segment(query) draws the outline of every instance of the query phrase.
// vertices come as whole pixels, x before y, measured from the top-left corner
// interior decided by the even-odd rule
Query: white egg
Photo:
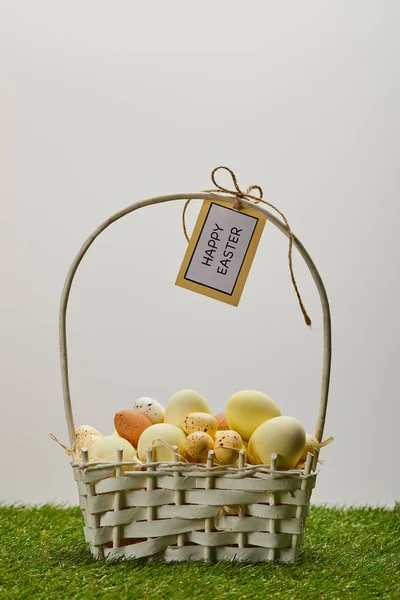
[[[157,401],[151,398],[147,397],[141,397],[134,402],[133,410],[137,410],[143,414],[150,420],[152,424],[158,424],[163,422],[165,410],[163,406]]]

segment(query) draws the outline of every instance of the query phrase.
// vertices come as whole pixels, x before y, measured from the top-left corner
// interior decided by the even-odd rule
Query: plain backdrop
[[[336,438],[322,453],[323,462],[313,502],[349,504],[393,504],[399,497],[399,163],[399,4],[395,1],[226,1],[137,1],[0,1],[1,121],[1,340],[1,404],[0,437],[2,464],[0,499],[10,503],[77,502],[77,493],[67,456],[47,435],[52,432],[68,443],[63,411],[58,349],[58,306],[63,282],[72,259],[87,236],[108,216],[134,201],[163,194],[196,192],[210,187],[211,168],[224,163],[235,170],[241,186],[263,185],[265,197],[285,212],[292,227],[311,254],[325,281],[332,308],[334,352],[331,391],[325,435]],[[175,391],[186,387],[200,391],[218,413],[233,392],[250,387],[270,394],[286,414],[297,417],[311,433],[317,416],[321,371],[321,308],[312,280],[297,252],[294,259],[299,286],[314,324],[311,331],[305,326],[289,279],[286,238],[268,223],[238,309],[174,286],[186,245],[181,226],[182,202],[144,208],[110,227],[93,245],[80,267],[71,293],[68,317],[71,387],[76,424],[90,424],[106,434],[113,431],[113,415],[120,408],[130,408],[137,396],[151,396],[165,404]],[[190,205],[187,224],[193,228],[200,202]]]

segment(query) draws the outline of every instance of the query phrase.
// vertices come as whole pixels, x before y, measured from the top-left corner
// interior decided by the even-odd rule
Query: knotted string
[[[216,188],[202,191],[212,193],[222,193],[234,196],[236,199],[233,209],[240,210],[241,206],[241,201],[245,199],[259,203],[265,204],[277,212],[283,220],[288,230],[289,236],[288,260],[291,279],[305,322],[309,326],[311,326],[311,320],[307,312],[300,294],[295,276],[293,267],[292,254],[294,239],[294,235],[291,229],[288,221],[285,215],[275,206],[271,203],[263,199],[263,189],[258,185],[252,185],[245,190],[247,191],[242,191],[238,184],[237,179],[233,171],[229,168],[225,166],[219,166],[214,168],[211,174],[211,179]],[[235,189],[231,190],[220,185],[215,179],[215,175],[218,170],[225,170],[230,174]],[[191,200],[187,200],[184,206],[182,216],[182,224],[185,237],[189,244],[190,239],[187,231],[186,222],[186,214],[187,208]],[[257,189],[259,196],[249,193]]]

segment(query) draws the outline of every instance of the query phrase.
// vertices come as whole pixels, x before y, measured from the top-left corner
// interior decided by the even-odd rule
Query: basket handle
[[[59,317],[59,338],[62,382],[65,413],[71,447],[75,441],[75,429],[71,403],[68,368],[68,361],[66,331],[66,315],[71,286],[78,267],[87,251],[96,238],[109,226],[124,216],[140,208],[150,205],[179,200],[183,201],[196,199],[221,200],[233,205],[236,200],[234,196],[225,196],[208,193],[198,193],[196,194],[179,194],[156,197],[137,202],[116,213],[101,224],[85,242],[74,259],[67,275],[61,297]],[[331,321],[329,304],[326,291],[320,275],[312,259],[298,238],[294,236],[293,242],[308,267],[317,288],[321,301],[323,317],[323,360],[321,390],[319,411],[316,424],[315,437],[321,442],[325,422],[329,389],[331,362]],[[242,200],[243,205],[263,214],[283,233],[289,238],[289,232],[285,224],[262,205],[258,205],[246,200]]]

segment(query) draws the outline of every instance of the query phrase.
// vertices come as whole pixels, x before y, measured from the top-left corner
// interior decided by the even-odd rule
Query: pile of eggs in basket
[[[90,462],[115,461],[118,449],[122,450],[122,461],[139,464],[145,462],[148,449],[153,448],[153,461],[166,462],[178,459],[194,463],[206,463],[209,450],[214,450],[215,463],[222,465],[237,464],[240,450],[246,451],[246,461],[252,464],[269,464],[271,455],[277,454],[277,467],[284,469],[302,468],[308,452],[314,453],[320,446],[317,440],[311,435],[306,433],[300,422],[294,418],[282,415],[279,406],[265,393],[248,390],[237,392],[228,400],[225,412],[214,416],[206,400],[198,393],[192,390],[181,390],[172,396],[165,409],[158,401],[148,398],[139,398],[131,409],[120,410],[114,417],[115,432],[111,435],[103,436],[91,426],[81,426],[76,431],[76,441],[73,449],[74,459],[82,461],[82,449],[87,448]]]

